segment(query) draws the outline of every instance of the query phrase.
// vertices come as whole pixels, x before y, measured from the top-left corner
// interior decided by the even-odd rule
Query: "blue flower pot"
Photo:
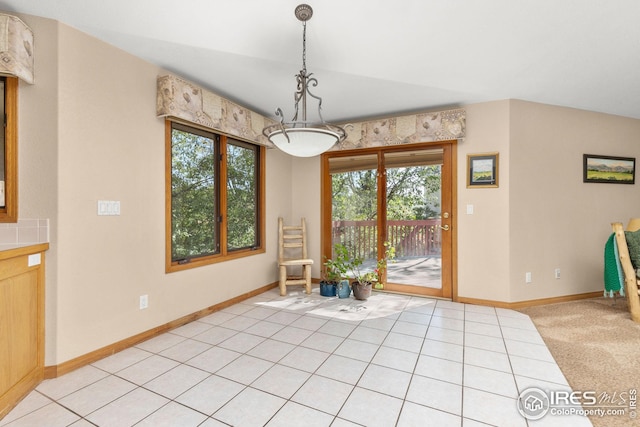
[[[349,297],[351,293],[351,289],[349,285],[349,281],[347,280],[343,280],[338,283],[337,288],[337,293],[339,298],[349,298]]]
[[[321,296],[330,297],[334,297],[336,296],[337,286],[335,283],[322,281],[320,283],[320,294]]]

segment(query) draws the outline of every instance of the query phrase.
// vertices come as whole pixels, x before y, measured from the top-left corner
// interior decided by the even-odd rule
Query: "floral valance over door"
[[[466,111],[462,108],[437,112],[428,112],[355,123],[345,126],[348,134],[346,139],[331,150],[353,149],[436,141],[457,140],[464,138],[466,134]]]

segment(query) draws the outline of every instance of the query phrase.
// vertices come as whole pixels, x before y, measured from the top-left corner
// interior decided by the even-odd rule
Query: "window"
[[[0,132],[0,222],[17,222],[18,213],[17,196],[17,105],[18,79],[14,77],[0,77],[0,109],[1,107],[0,117],[4,117],[4,123],[3,132]]]
[[[210,132],[167,120],[167,254],[166,271],[171,272],[264,252],[263,222],[264,218],[264,148]]]
[[[260,170],[259,165],[259,150],[256,146],[228,139],[227,146],[227,230],[227,241],[229,250],[237,250],[258,247],[260,242],[258,238],[258,205],[259,201],[258,194],[258,183],[257,174]]]

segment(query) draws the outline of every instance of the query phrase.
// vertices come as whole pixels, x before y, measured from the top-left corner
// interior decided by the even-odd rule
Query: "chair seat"
[[[289,266],[299,266],[308,264],[312,264],[315,262],[311,259],[282,259],[278,261],[279,266],[280,265]]]

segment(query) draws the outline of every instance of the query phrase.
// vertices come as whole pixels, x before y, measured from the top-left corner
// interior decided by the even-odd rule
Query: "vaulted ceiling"
[[[323,116],[328,121],[347,121],[512,98],[640,118],[640,2],[636,0],[386,0],[309,0],[315,14],[307,24],[307,68],[320,81],[314,92],[323,98]],[[272,117],[276,107],[282,108],[288,120],[293,113],[294,78],[302,64],[302,23],[293,16],[299,0],[55,0],[0,0],[0,10],[51,18],[81,30],[267,116]]]

